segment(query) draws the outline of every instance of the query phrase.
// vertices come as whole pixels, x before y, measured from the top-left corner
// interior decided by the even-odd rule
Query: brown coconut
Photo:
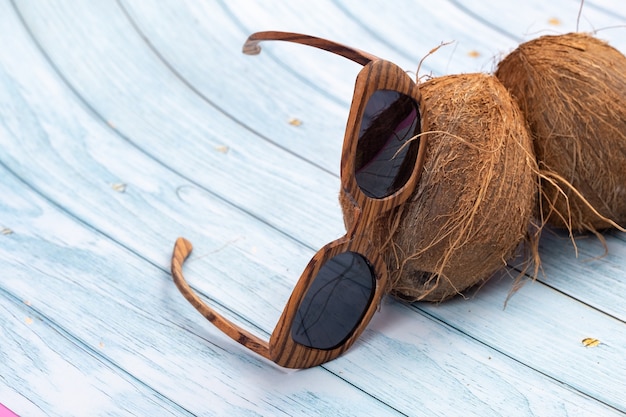
[[[626,57],[604,42],[582,32],[555,36],[544,36],[522,44],[499,64],[495,75],[508,89],[525,115],[532,137],[542,176],[542,194],[540,212],[547,223],[579,232],[601,230],[618,224],[626,227]]]
[[[412,301],[417,300],[442,301],[486,280],[497,270],[502,268],[526,235],[537,191],[536,162],[530,138],[520,111],[506,90],[495,77],[484,74],[466,74],[436,78],[421,84],[426,124],[421,127],[428,141],[425,163],[419,184],[409,200],[401,206],[381,216],[371,227],[372,240],[379,248],[390,272],[391,292],[398,297]],[[344,219],[348,228],[351,222],[350,204],[346,196],[340,195],[340,201],[344,210]]]

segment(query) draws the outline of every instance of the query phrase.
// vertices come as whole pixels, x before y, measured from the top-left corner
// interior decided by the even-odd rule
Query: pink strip
[[[0,403],[0,417],[18,417],[17,415],[7,408]]]

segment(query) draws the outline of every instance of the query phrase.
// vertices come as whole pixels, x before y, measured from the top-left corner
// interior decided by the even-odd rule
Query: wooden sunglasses
[[[231,338],[253,351],[283,367],[294,368],[308,368],[333,360],[347,350],[362,333],[374,314],[384,294],[388,279],[387,267],[367,237],[366,229],[380,214],[405,202],[416,187],[424,162],[426,142],[420,135],[422,124],[421,94],[417,86],[404,71],[394,64],[362,51],[320,38],[293,33],[269,31],[256,33],[250,36],[243,46],[243,52],[251,55],[260,53],[259,42],[270,40],[288,41],[323,49],[356,62],[364,66],[357,76],[343,144],[341,164],[341,189],[353,204],[354,218],[345,235],[321,248],[310,261],[298,281],[268,342],[254,335],[223,317],[199,298],[183,277],[182,266],[192,250],[191,242],[183,238],[177,238],[171,261],[171,268],[174,281],[183,296],[207,319]]]

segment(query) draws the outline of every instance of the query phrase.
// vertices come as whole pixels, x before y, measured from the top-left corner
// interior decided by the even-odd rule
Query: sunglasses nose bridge
[[[348,204],[344,204],[342,208],[344,213],[344,218],[346,229],[346,236],[348,240],[354,241],[355,239],[368,240],[369,228],[379,215],[386,210],[380,211],[376,204],[380,202],[372,199],[366,199],[362,209],[348,190],[344,188],[342,192],[341,200],[351,202]]]

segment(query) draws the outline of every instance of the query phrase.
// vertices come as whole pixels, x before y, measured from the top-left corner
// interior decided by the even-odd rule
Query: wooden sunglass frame
[[[406,73],[394,64],[362,51],[320,38],[293,33],[272,31],[255,33],[249,37],[243,48],[243,53],[256,54],[260,51],[258,42],[268,40],[279,40],[293,42],[324,49],[352,60],[365,66],[356,77],[355,88],[344,138],[341,163],[341,185],[345,194],[351,199],[354,205],[354,219],[345,236],[322,247],[311,259],[298,281],[268,342],[249,332],[225,318],[203,302],[187,283],[182,272],[182,265],[193,249],[191,243],[182,237],[176,240],[171,262],[171,269],[175,284],[186,299],[207,319],[231,338],[253,351],[283,367],[294,368],[308,368],[333,360],[347,350],[361,334],[369,323],[379,304],[387,285],[388,277],[386,265],[367,237],[366,229],[372,221],[384,212],[405,202],[414,190],[424,163],[426,140],[419,137],[418,153],[413,171],[404,185],[391,195],[378,199],[367,196],[359,187],[355,178],[355,156],[363,112],[371,96],[378,90],[392,90],[410,97],[420,105],[418,119],[424,127],[422,102],[419,89]],[[316,349],[299,344],[291,338],[291,329],[298,309],[322,266],[332,258],[344,252],[355,252],[366,258],[375,274],[373,296],[360,321],[349,336],[337,347],[330,349]]]

